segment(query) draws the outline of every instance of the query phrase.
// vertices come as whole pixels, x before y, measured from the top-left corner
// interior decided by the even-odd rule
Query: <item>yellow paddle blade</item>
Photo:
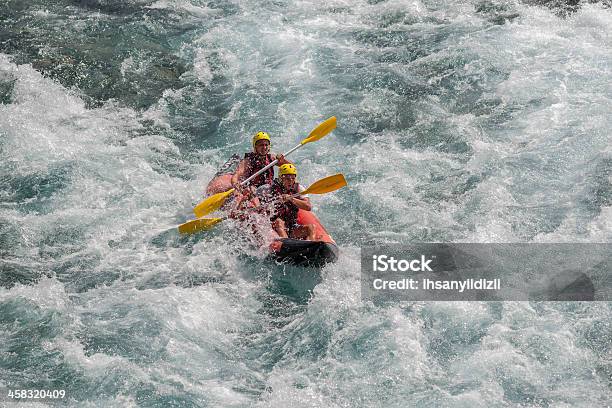
[[[179,225],[178,229],[180,234],[191,234],[202,231],[208,230],[214,227],[215,225],[223,220],[222,218],[198,218],[200,219],[191,220],[183,224]]]
[[[227,199],[234,191],[233,188],[227,191],[215,194],[205,199],[197,205],[193,210],[194,213],[197,218],[200,218],[217,210],[222,206]]]
[[[328,134],[336,128],[337,121],[334,115],[323,122],[310,132],[308,137],[301,141],[301,145],[319,140]]]
[[[304,191],[299,194],[322,194],[334,191],[339,189],[347,185],[347,183],[343,174],[337,174],[321,179],[314,183],[310,186]]]

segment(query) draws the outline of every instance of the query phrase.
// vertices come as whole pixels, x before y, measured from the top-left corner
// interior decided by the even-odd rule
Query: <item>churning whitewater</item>
[[[610,302],[403,302],[380,304],[360,298],[360,249],[368,246],[417,242],[612,242],[612,10],[607,2],[488,0],[451,1],[433,0],[242,0],[3,0],[0,9],[0,407],[21,404],[6,396],[9,390],[66,390],[63,400],[30,401],[32,406],[117,407],[441,407],[592,407],[609,405],[612,335]],[[202,234],[178,235],[176,226],[192,218],[192,207],[202,200],[207,183],[231,154],[249,152],[252,134],[264,130],[271,135],[273,152],[287,151],[330,115],[338,117],[338,126],[329,136],[292,154],[304,186],[331,174],[344,173],[349,185],[334,193],[311,197],[315,212],[340,247],[339,260],[318,270],[270,262],[229,220]]]

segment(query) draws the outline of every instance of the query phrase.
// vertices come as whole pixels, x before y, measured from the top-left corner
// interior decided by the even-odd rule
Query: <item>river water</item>
[[[360,248],[372,245],[417,242],[608,242],[612,241],[612,10],[606,2],[517,1],[361,0],[210,0],[0,0],[0,389],[64,389],[68,396],[58,404],[79,407],[451,407],[589,407],[610,405],[612,311],[609,302],[420,302],[379,305],[360,300]],[[288,151],[321,121],[335,114],[339,127],[327,137],[293,154],[303,185],[333,173],[344,173],[350,186],[337,192],[312,198],[314,209],[341,248],[339,261],[319,271],[273,264],[243,240],[227,221],[208,233],[183,237],[174,228],[189,218],[209,179],[230,155],[250,150],[250,137],[260,129],[271,133],[273,152]]]

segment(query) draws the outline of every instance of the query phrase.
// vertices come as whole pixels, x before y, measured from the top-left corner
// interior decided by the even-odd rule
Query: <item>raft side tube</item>
[[[315,226],[315,240],[313,241],[284,238],[274,241],[270,246],[271,255],[275,260],[300,265],[322,266],[336,261],[338,257],[338,247],[335,242],[327,232],[315,214],[309,211],[299,209],[297,222],[301,225],[312,224]]]
[[[288,238],[281,238],[274,242],[271,247],[277,247],[277,250],[272,250],[270,256],[277,261],[281,262],[285,262],[300,266],[306,266],[304,265],[319,267],[336,261],[338,257],[338,248],[336,244],[328,242],[300,240]]]
[[[333,244],[335,245],[335,241],[331,237],[325,229],[318,218],[313,212],[300,209],[298,211],[297,223],[300,225],[313,224],[315,227],[315,241],[320,241]]]

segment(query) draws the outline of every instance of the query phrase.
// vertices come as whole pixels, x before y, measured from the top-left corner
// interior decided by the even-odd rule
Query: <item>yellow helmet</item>
[[[297,177],[297,170],[295,166],[292,164],[288,163],[280,166],[279,171],[279,177],[283,175],[291,174],[292,175],[296,175]]]
[[[256,134],[253,136],[252,143],[254,148],[256,143],[256,142],[260,140],[268,140],[270,143],[271,141],[269,134],[265,132],[261,131]]]

